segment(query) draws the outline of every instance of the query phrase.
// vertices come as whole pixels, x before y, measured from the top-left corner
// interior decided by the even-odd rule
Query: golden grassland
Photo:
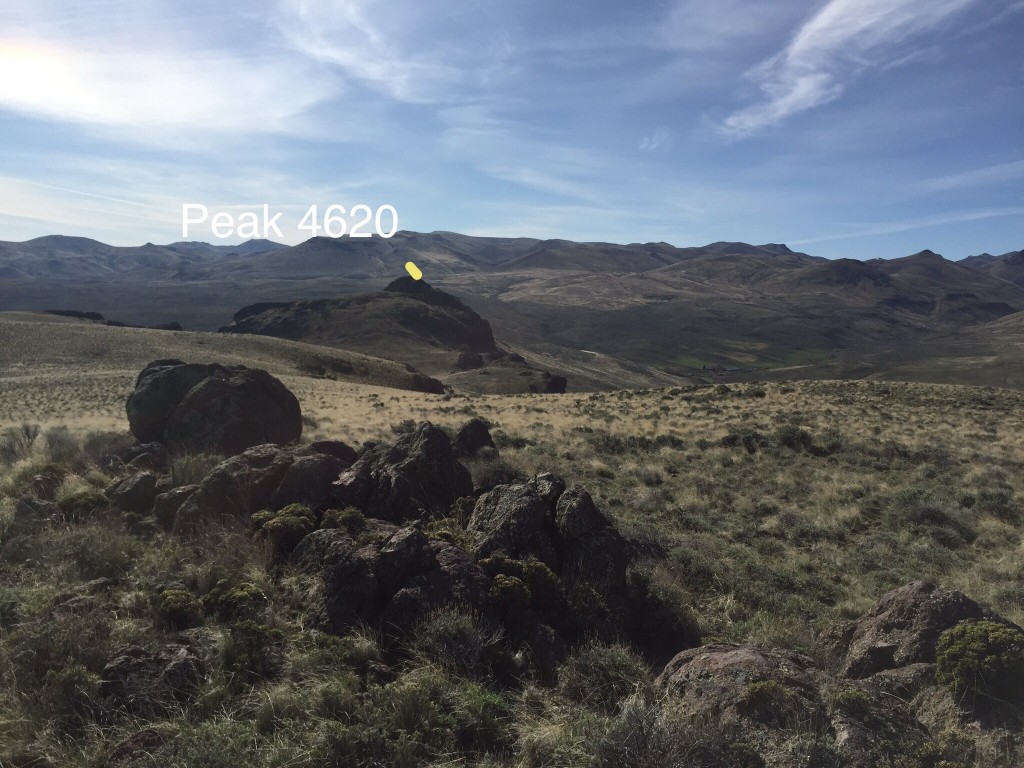
[[[828,618],[859,614],[888,589],[919,577],[961,589],[1020,623],[1024,618],[1024,549],[1020,537],[1024,455],[1024,394],[1006,390],[883,382],[800,382],[556,395],[433,395],[292,375],[281,375],[302,403],[307,439],[331,437],[356,445],[393,436],[392,428],[406,420],[427,420],[455,430],[473,415],[489,421],[503,455],[501,466],[474,465],[474,473],[504,473],[510,479],[548,470],[585,485],[631,536],[655,554],[660,577],[686,590],[708,634],[732,638],[809,647],[814,630]],[[0,398],[6,403],[0,428],[25,422],[66,426],[82,436],[94,430],[126,431],[123,403],[133,384],[134,371],[92,371],[0,376]]]
[[[664,766],[663,753],[690,754],[690,743],[647,748],[647,763],[625,748],[639,732],[652,740],[668,738],[668,720],[648,690],[654,669],[621,647],[596,650],[623,672],[622,705],[614,716],[568,697],[566,681],[577,664],[586,691],[592,680],[586,649],[559,670],[559,688],[500,691],[447,670],[425,651],[396,662],[393,682],[370,682],[368,668],[385,657],[373,634],[357,630],[323,650],[302,627],[301,611],[309,589],[294,573],[274,567],[268,546],[244,526],[215,531],[193,543],[163,532],[139,535],[118,518],[20,528],[13,515],[19,488],[62,450],[74,455],[57,500],[98,493],[117,475],[81,459],[81,447],[128,441],[124,404],[139,369],[150,359],[167,356],[264,365],[281,377],[302,402],[306,440],[335,437],[358,447],[425,419],[453,431],[474,416],[489,421],[501,458],[469,462],[478,487],[550,470],[588,488],[629,539],[643,569],[698,626],[705,642],[720,639],[792,648],[817,655],[816,634],[835,619],[859,616],[887,590],[920,578],[961,590],[1020,624],[1024,617],[1024,393],[990,388],[863,381],[832,381],[684,387],[563,395],[428,395],[364,383],[307,377],[272,346],[200,357],[195,344],[209,337],[144,332],[165,345],[110,352],[55,339],[37,327],[33,349],[21,327],[22,349],[0,351],[0,437],[26,423],[43,427],[28,456],[0,468],[0,754],[0,765],[99,767],[119,744],[144,728],[175,738],[175,752],[138,762],[144,768],[219,768],[230,765],[315,768],[340,764],[315,757],[326,742],[336,754],[363,755],[376,744],[394,766]],[[227,662],[233,630],[210,620],[189,637],[222,644],[222,657],[192,703],[155,721],[135,716],[103,722],[99,674],[113,649],[134,644],[156,646],[174,637],[157,622],[169,586],[207,593],[226,572],[268,600],[265,630],[287,638],[276,677],[252,682]],[[185,457],[173,470],[201,475],[217,458]],[[593,754],[615,747],[625,756],[596,763]],[[997,764],[965,754],[955,768]],[[818,744],[820,734],[795,732],[792,743]],[[474,735],[470,746],[454,750],[452,733]],[[890,763],[921,768],[934,762]]]

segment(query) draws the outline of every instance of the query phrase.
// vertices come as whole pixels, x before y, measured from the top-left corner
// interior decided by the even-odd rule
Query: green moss
[[[1015,628],[987,620],[961,623],[941,634],[936,647],[936,680],[959,693],[969,693],[981,699],[996,700],[1024,701],[1024,634]]]
[[[352,506],[341,509],[330,509],[323,513],[320,527],[326,529],[340,529],[345,530],[354,535],[363,530],[366,524],[365,518],[359,510]]]
[[[245,581],[233,584],[228,579],[221,579],[209,593],[204,596],[204,603],[208,609],[225,619],[231,619],[254,618],[267,606],[268,600],[261,588],[251,582]]]
[[[160,595],[157,607],[157,618],[159,623],[170,628],[180,630],[197,626],[202,623],[204,614],[202,601],[191,593],[181,589],[167,589]]]
[[[529,607],[531,600],[531,594],[529,589],[523,581],[513,576],[508,576],[504,574],[497,574],[491,583],[488,595],[489,602],[502,611],[507,613],[521,611]]]
[[[58,505],[65,519],[71,522],[82,522],[95,516],[97,512],[107,506],[108,501],[104,494],[96,488],[84,487],[61,496],[58,500]]]
[[[278,511],[263,510],[254,514],[251,519],[258,531],[272,542],[276,553],[280,556],[289,554],[302,539],[316,528],[316,516],[307,506],[300,504],[291,504]]]

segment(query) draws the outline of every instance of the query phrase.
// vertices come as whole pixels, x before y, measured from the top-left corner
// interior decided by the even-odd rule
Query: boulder
[[[135,390],[128,398],[126,408],[132,432],[140,442],[161,441],[171,452],[204,452],[234,455],[254,446],[266,443],[288,444],[299,439],[302,430],[301,411],[297,398],[278,380],[265,371],[237,366],[227,367],[215,364],[203,365],[164,360],[151,363],[139,374]]]
[[[221,463],[200,483],[198,488],[184,501],[176,513],[173,528],[176,533],[189,532],[202,523],[234,517],[248,519],[255,512],[268,507],[278,487],[294,460],[294,452],[272,445],[262,445],[250,449]]]
[[[179,510],[186,500],[198,489],[199,485],[187,485],[171,489],[156,496],[153,506],[153,513],[158,523],[168,530],[173,528],[175,518]]]
[[[148,442],[130,446],[117,452],[115,456],[118,461],[133,469],[140,470],[159,470],[165,467],[167,459],[167,448],[160,442]]]
[[[292,555],[301,569],[321,576],[320,602],[315,611],[326,628],[335,632],[344,632],[356,623],[367,623],[382,629],[388,637],[406,637],[431,611],[449,604],[460,604],[479,609],[483,606],[486,580],[482,571],[462,550],[445,541],[431,541],[415,527],[400,527],[381,521],[369,519],[357,542],[348,532],[336,529],[315,531],[302,540]]]
[[[465,351],[460,353],[455,363],[455,369],[459,371],[475,370],[482,367],[485,363],[483,356],[477,352]]]
[[[177,532],[186,532],[203,522],[234,517],[247,519],[256,512],[266,509],[277,510],[294,503],[303,503],[315,509],[323,509],[333,498],[334,485],[341,472],[344,477],[346,461],[333,454],[348,455],[353,451],[342,443],[332,443],[328,454],[310,448],[285,448],[271,444],[253,447],[217,465],[198,486],[188,491],[177,489],[161,499],[157,517],[163,521],[170,514],[174,515],[173,529]]]
[[[791,728],[803,723],[825,723],[828,719],[819,688],[823,678],[811,658],[795,653],[740,645],[717,643],[683,651],[674,657],[655,681],[655,685],[671,697],[671,709],[674,715],[693,722],[751,720],[764,726]]]
[[[794,733],[816,733],[824,762],[798,763],[802,765],[847,765],[853,768],[872,768],[880,764],[918,764],[913,759],[931,738],[928,730],[908,709],[904,701],[883,690],[833,677],[816,666],[812,658],[793,652],[742,645],[717,643],[681,652],[668,663],[654,685],[666,694],[665,709],[667,716],[714,733],[729,735],[723,747],[727,752],[732,744],[743,744],[747,761],[743,765],[792,766],[791,738]]]
[[[15,505],[15,520],[22,522],[30,521],[53,520],[59,519],[62,513],[57,503],[30,495],[23,495]]]
[[[474,418],[461,427],[454,441],[453,446],[456,456],[470,458],[476,456],[486,449],[491,456],[496,455],[497,449],[490,434],[487,424],[482,419]]]
[[[179,360],[165,360],[152,361],[138,375],[133,393],[127,398],[126,409],[131,432],[141,443],[164,442],[164,433],[173,413],[192,388],[210,376],[225,372],[225,367],[214,364],[187,364]]]
[[[102,672],[101,694],[113,701],[115,705],[141,717],[155,717],[168,712],[174,701],[189,697],[197,691],[205,673],[203,662],[185,645],[169,644],[156,652],[137,646],[130,646],[117,651],[113,658],[107,663]]]
[[[475,535],[474,555],[480,560],[495,552],[503,552],[513,558],[522,559],[532,556],[554,570],[558,570],[559,560],[550,537],[553,526],[550,508],[543,498],[529,485],[501,485],[482,495],[475,504],[467,529]]]
[[[358,459],[358,453],[344,442],[336,440],[321,440],[313,442],[308,446],[309,450],[315,453],[331,456],[343,462],[346,467],[352,465]]]
[[[556,547],[563,565],[592,580],[614,588],[624,586],[626,573],[630,558],[628,544],[606,516],[598,510],[591,496],[583,487],[576,485],[564,491],[558,498],[555,514],[556,536]]]
[[[432,560],[435,566],[410,577],[400,589],[391,596],[380,617],[381,629],[390,637],[406,639],[430,613],[448,605],[458,604],[477,611],[483,608],[486,591],[483,573],[462,550],[446,542],[433,542]]]
[[[472,481],[468,470],[457,460],[450,440],[444,432],[428,422],[422,422],[410,433],[401,437],[393,446],[375,446],[366,451],[363,456],[340,476],[332,489],[329,499],[336,507],[354,506],[367,516],[402,523],[411,519],[442,517],[449,514],[456,499],[473,494]]]
[[[63,482],[66,472],[61,469],[54,467],[33,476],[25,490],[27,495],[46,501],[55,501],[57,492]]]
[[[567,387],[567,378],[561,375],[547,374],[543,392],[550,394],[564,394]]]
[[[327,499],[332,489],[332,484],[338,479],[339,474],[350,465],[335,456],[321,453],[297,456],[287,469],[271,500],[271,507],[280,508],[292,503],[304,503],[314,507],[322,505]]]
[[[360,547],[348,532],[338,529],[317,530],[304,537],[294,551],[293,556],[301,570],[320,576],[321,585],[314,611],[317,615],[317,621],[330,631],[342,633],[355,624],[372,620],[381,599],[381,586],[375,574],[375,551],[373,547]],[[385,533],[397,530],[392,525]]]
[[[157,494],[157,476],[150,472],[140,472],[125,479],[116,484],[113,488],[107,491],[107,495],[113,508],[125,512],[140,514],[147,514],[152,510]]]
[[[819,643],[838,657],[840,673],[850,678],[866,678],[880,672],[918,663],[934,663],[936,643],[941,633],[962,621],[985,619],[1002,623],[1008,623],[992,611],[983,607],[960,592],[947,590],[927,582],[917,581],[886,593],[873,608],[856,621],[839,623],[831,627],[819,639]]]
[[[566,488],[566,483],[562,478],[549,472],[541,472],[529,480],[527,484],[537,492],[545,501],[553,511],[559,499]]]

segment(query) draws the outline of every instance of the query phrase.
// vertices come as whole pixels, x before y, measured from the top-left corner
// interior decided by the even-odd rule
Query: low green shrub
[[[203,598],[203,603],[207,610],[215,614],[220,618],[229,620],[258,618],[268,604],[268,597],[259,586],[247,581],[233,583],[227,579],[221,579]]]
[[[248,620],[244,620],[229,626],[229,634],[224,650],[224,671],[239,681],[249,683],[275,678],[280,672],[283,665],[283,650],[286,638],[284,632],[278,628]]]
[[[814,449],[814,438],[808,431],[795,425],[788,424],[780,426],[776,431],[774,438],[776,443],[781,446],[797,451],[810,451]]]
[[[358,509],[350,506],[343,509],[330,509],[324,512],[321,520],[320,527],[326,529],[340,529],[348,531],[351,535],[356,535],[366,527],[366,519]]]
[[[167,589],[162,592],[157,602],[156,613],[157,620],[162,625],[177,630],[182,630],[198,626],[203,622],[204,612],[203,602],[190,592],[182,589]]]
[[[252,522],[260,533],[272,542],[276,555],[283,556],[291,552],[306,535],[316,529],[316,516],[306,505],[295,503],[276,511],[263,510],[252,515]]]
[[[462,676],[477,679],[486,678],[491,672],[493,656],[502,637],[500,629],[488,625],[484,619],[461,609],[452,607],[432,612],[414,631],[411,645],[414,652],[424,659],[437,664],[449,672]]]
[[[986,620],[962,622],[941,634],[936,646],[936,680],[961,694],[969,694],[979,699],[994,701],[1007,700],[1015,703],[1024,701],[1024,633],[1013,627]]]
[[[571,656],[558,670],[558,691],[569,700],[598,711],[610,714],[618,709],[622,700],[648,685],[650,680],[650,672],[644,661],[631,649],[625,645],[593,643],[583,647]]]
[[[32,698],[33,708],[37,708],[42,714],[51,719],[59,730],[64,733],[74,733],[99,712],[101,677],[79,664],[72,664],[56,669],[51,669],[46,673],[41,687]]]
[[[216,466],[224,461],[223,457],[213,454],[202,453],[198,454],[177,456],[171,463],[170,472],[173,487],[179,487],[200,484],[213,470]]]
[[[59,496],[57,502],[63,516],[68,522],[77,523],[91,519],[101,510],[109,504],[108,500],[100,490],[92,487],[82,487]]]
[[[81,450],[78,440],[74,437],[66,426],[58,426],[47,429],[44,435],[45,452],[49,460],[56,463],[67,463],[75,459],[80,454]]]

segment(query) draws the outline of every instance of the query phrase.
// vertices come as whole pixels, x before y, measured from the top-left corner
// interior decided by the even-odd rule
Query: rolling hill
[[[449,232],[402,232],[388,240],[312,239],[290,248],[260,240],[234,247],[187,243],[119,249],[82,238],[48,237],[22,243],[0,243],[0,309],[15,310],[69,309],[96,312],[133,324],[152,325],[177,321],[187,328],[211,329],[239,323],[231,319],[240,307],[262,306],[261,332],[387,355],[440,375],[456,376],[453,354],[463,347],[437,338],[435,348],[424,348],[413,319],[390,325],[373,314],[384,304],[352,302],[348,297],[377,294],[413,260],[433,286],[456,298],[488,323],[505,348],[553,374],[572,375],[577,387],[608,388],[711,378],[717,380],[817,371],[824,375],[881,375],[891,363],[879,350],[891,350],[893,362],[936,347],[929,342],[1024,311],[1024,261],[1019,252],[950,262],[931,250],[893,260],[825,260],[781,245],[728,242],[681,248],[665,243],[619,244],[470,236]],[[305,302],[308,323],[297,332],[297,317],[274,319],[274,305]],[[337,321],[328,332],[310,320],[323,313],[358,319],[350,333]],[[470,387],[483,387],[486,374],[459,372],[463,379],[479,379]],[[835,362],[870,358],[876,363],[866,367]]]

